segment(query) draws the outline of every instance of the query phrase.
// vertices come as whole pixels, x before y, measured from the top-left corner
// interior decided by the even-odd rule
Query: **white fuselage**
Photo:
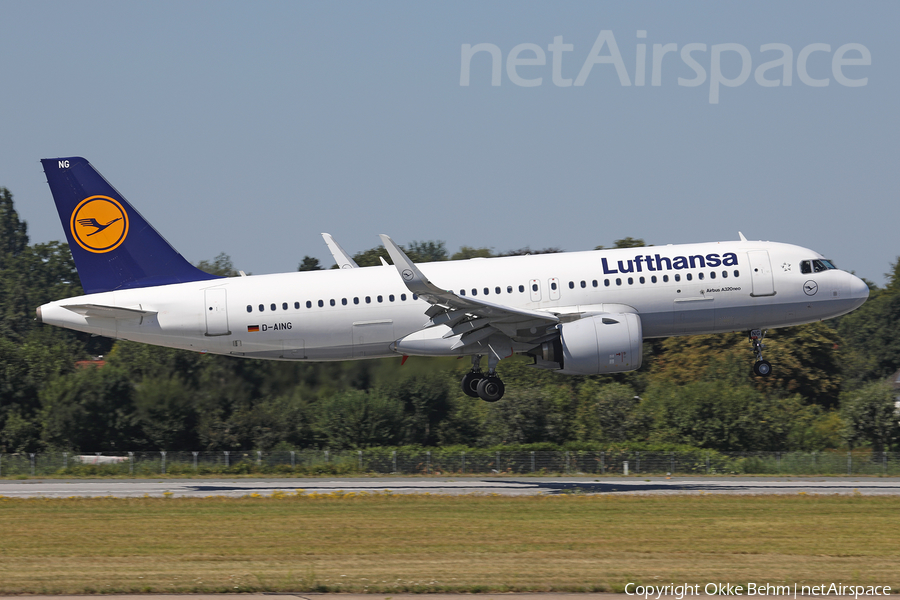
[[[437,287],[502,305],[552,313],[564,321],[592,313],[633,312],[640,316],[645,338],[770,328],[802,324],[841,315],[863,304],[869,293],[864,281],[838,268],[803,274],[800,262],[823,258],[816,252],[788,244],[742,241],[521,256],[419,264],[421,270]],[[269,359],[322,361],[392,356],[419,353],[399,350],[394,343],[423,329],[429,304],[412,296],[394,266],[373,267],[241,277],[98,293],[49,303],[38,309],[43,322],[113,338],[211,353]],[[95,305],[145,311],[134,316],[88,316],[65,307],[74,305]],[[435,351],[424,350],[421,354],[473,354],[473,349],[449,351],[445,344]]]

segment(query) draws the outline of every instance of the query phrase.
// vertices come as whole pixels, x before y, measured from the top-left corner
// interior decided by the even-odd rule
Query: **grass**
[[[30,593],[327,591],[395,593],[413,591],[621,591],[628,581],[645,584],[735,582],[872,584],[900,587],[896,533],[900,528],[900,498],[880,496],[597,496],[573,495],[527,497],[364,494],[278,494],[240,498],[34,499],[0,499],[0,593]]]

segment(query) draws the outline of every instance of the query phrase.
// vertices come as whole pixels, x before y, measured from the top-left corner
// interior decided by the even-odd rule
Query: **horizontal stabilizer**
[[[98,318],[127,319],[141,319],[144,317],[156,315],[157,311],[152,311],[137,309],[118,307],[94,304],[75,304],[71,305],[64,305],[63,308],[87,317]]]

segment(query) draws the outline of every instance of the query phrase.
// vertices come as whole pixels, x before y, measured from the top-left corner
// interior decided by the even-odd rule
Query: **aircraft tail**
[[[164,239],[86,159],[78,157],[47,159],[41,160],[85,293],[90,293],[214,279],[218,278],[194,267]]]

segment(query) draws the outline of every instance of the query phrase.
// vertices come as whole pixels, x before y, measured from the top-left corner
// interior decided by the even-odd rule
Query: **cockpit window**
[[[825,259],[815,259],[809,260],[801,261],[800,266],[801,273],[808,274],[813,272],[817,273],[829,270],[834,270],[838,268],[829,260]]]
[[[837,268],[828,260],[824,259],[816,259],[812,261],[814,270],[816,273],[821,272],[828,270],[832,270]]]

